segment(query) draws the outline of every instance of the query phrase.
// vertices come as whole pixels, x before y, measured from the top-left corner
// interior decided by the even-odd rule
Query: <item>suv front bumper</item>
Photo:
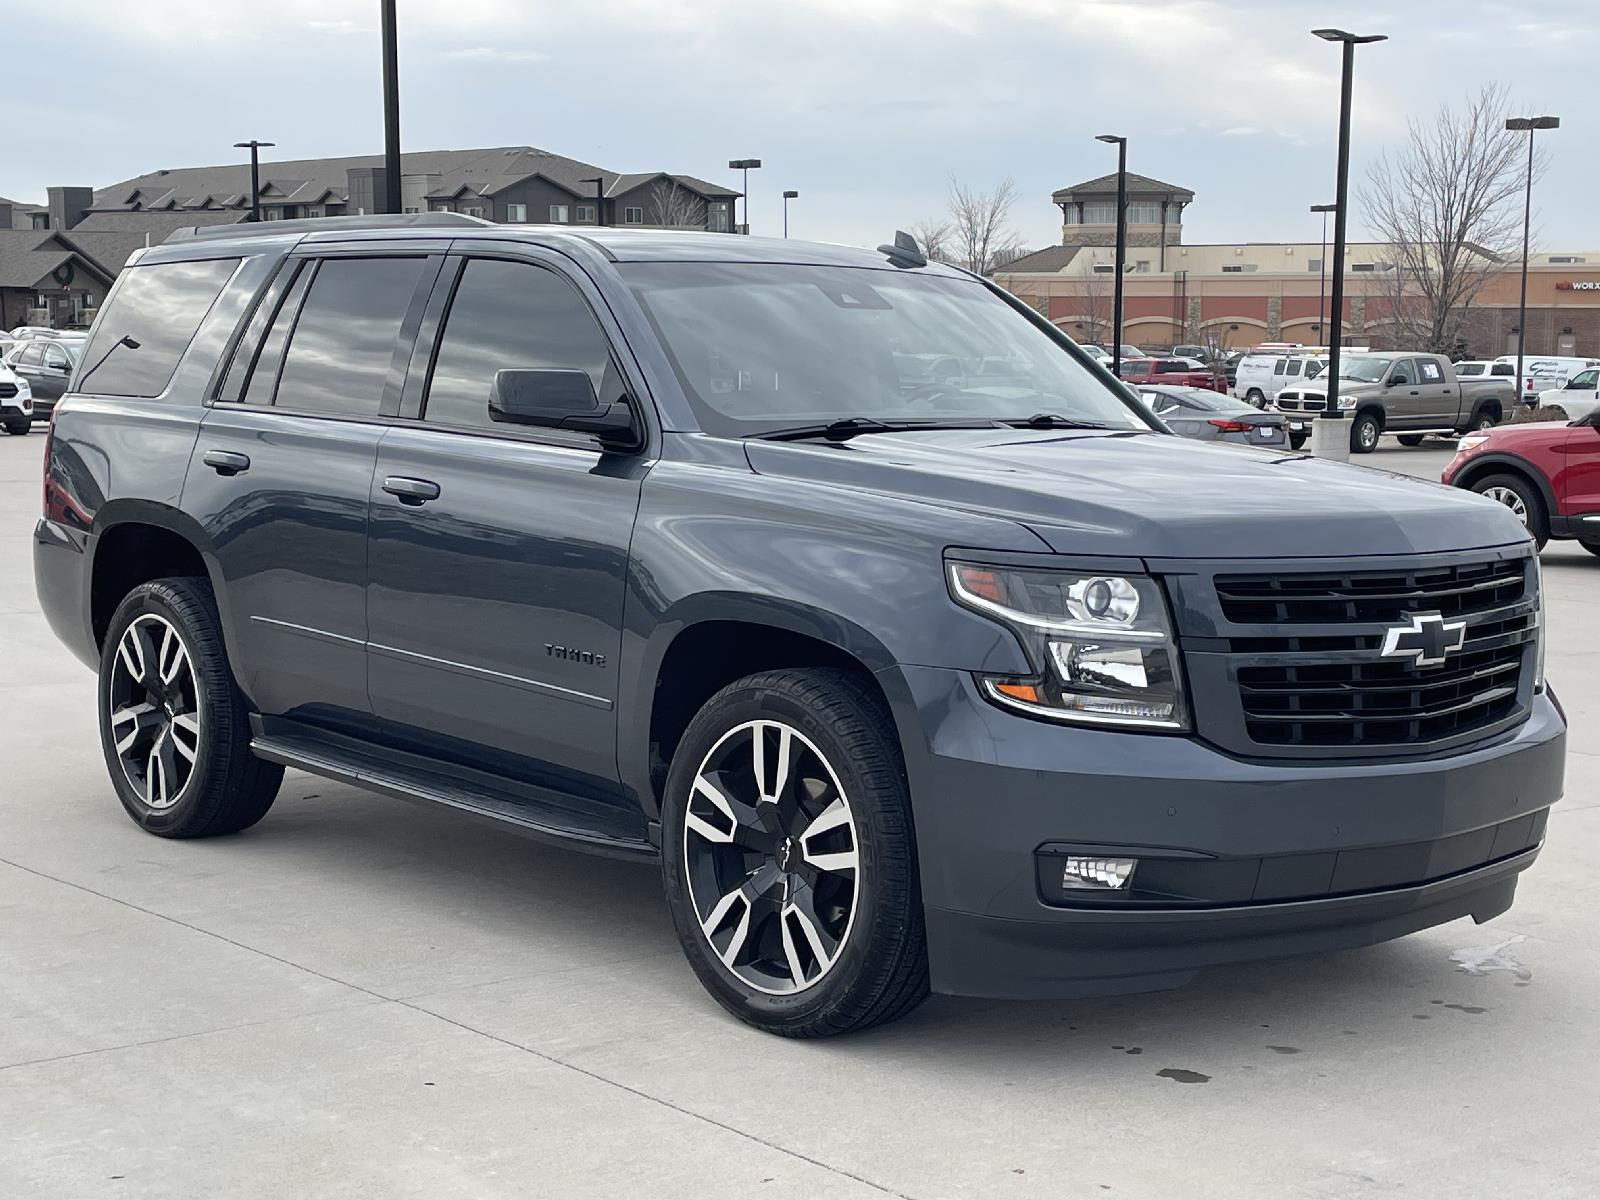
[[[934,991],[988,997],[1064,997],[1178,987],[1209,965],[1374,944],[1466,915],[1484,922],[1510,906],[1517,874],[1536,858],[1548,808],[1561,796],[1566,724],[1548,695],[1537,696],[1527,722],[1477,746],[1435,758],[1309,763],[1235,759],[1194,738],[1101,731],[1046,723],[1001,710],[981,698],[968,673],[908,666],[884,681],[896,713],[911,786]],[[1141,858],[1141,870],[1194,884],[1169,889],[1169,900],[1086,893],[1083,902],[1048,903],[1041,887],[1038,850],[1062,848]]]

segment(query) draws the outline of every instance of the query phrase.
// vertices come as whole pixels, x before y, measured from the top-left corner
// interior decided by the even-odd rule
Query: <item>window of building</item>
[[[284,205],[282,211],[283,219],[296,219],[301,215],[299,206],[293,205]]]
[[[307,207],[305,215],[309,218],[319,218],[323,216],[323,209],[316,207]]]
[[[707,230],[713,232],[728,232],[730,228],[730,208],[728,202],[712,202],[708,207],[708,217]]]
[[[644,220],[643,207],[625,207],[624,214],[624,224],[642,224]]]
[[[1169,202],[1168,206],[1168,221],[1172,224],[1181,224],[1183,205],[1179,202]]]
[[[1127,219],[1129,223],[1159,224],[1161,220],[1162,202],[1152,201],[1130,201],[1127,207],[1128,214]]]
[[[32,214],[32,228],[36,230],[47,230],[50,226],[50,220],[48,212],[36,212]]]
[[[576,223],[596,224],[596,209],[594,205],[577,205],[575,209]]]
[[[96,394],[144,397],[159,396],[166,388],[198,328],[241,261],[230,259],[176,262],[128,267],[122,275],[114,303],[109,307],[94,336],[88,361],[99,364],[79,384]],[[121,344],[123,337],[138,345]]]
[[[1097,263],[1093,265],[1093,272],[1097,274],[1110,274],[1115,272],[1115,268],[1114,264],[1108,263]]]
[[[1150,260],[1136,260],[1134,267],[1136,272],[1146,273],[1150,271]]]
[[[549,206],[549,221],[553,223],[568,223],[569,219],[569,207],[564,204],[553,204]]]
[[[1586,258],[1581,256],[1565,255],[1551,255],[1548,261],[1552,264],[1581,264],[1586,262]]]
[[[1574,334],[1568,333],[1558,334],[1557,341],[1557,354],[1565,356],[1576,356],[1576,339]],[[1586,373],[1590,377],[1588,381],[1578,386],[1582,387],[1593,387],[1594,372]]]
[[[507,221],[511,223],[527,223],[527,204],[507,204]]]
[[[1355,263],[1350,268],[1352,272],[1374,272],[1376,269],[1376,264],[1370,263]]]
[[[1086,202],[1083,206],[1083,223],[1093,225],[1107,225],[1116,223],[1116,206],[1113,200],[1103,202]]]
[[[263,220],[275,220],[280,219],[281,214],[277,209],[265,207],[261,209],[261,216]]]
[[[1244,269],[1243,264],[1224,264],[1221,269],[1223,273],[1241,273]]]
[[[609,360],[607,339],[578,290],[552,272],[530,264],[490,260],[470,260],[466,267],[447,316],[425,402],[424,419],[431,423],[475,427],[489,426],[488,399],[496,372],[506,369],[564,369],[586,371],[600,395]]]
[[[484,210],[481,205],[474,205],[472,206],[465,206],[462,211],[467,215],[478,218],[484,217]]]
[[[1308,271],[1319,273],[1323,270],[1323,260],[1320,258],[1312,258],[1306,260],[1307,267]]]
[[[1079,216],[1079,206],[1073,203],[1063,204],[1063,223],[1067,225],[1075,225],[1080,223]]]
[[[328,259],[319,264],[297,318],[284,360],[274,402],[280,407],[347,416],[374,416],[379,412],[403,320],[423,273],[423,257]]]

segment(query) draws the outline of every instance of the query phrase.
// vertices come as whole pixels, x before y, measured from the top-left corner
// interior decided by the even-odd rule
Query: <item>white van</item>
[[[1326,368],[1327,360],[1324,355],[1300,352],[1280,353],[1251,353],[1239,361],[1233,392],[1235,396],[1259,407],[1264,407],[1276,398],[1279,391],[1317,377]]]
[[[1573,375],[1566,383],[1540,392],[1537,401],[1539,406],[1559,406],[1566,412],[1570,420],[1580,420],[1590,415],[1600,404],[1600,368],[1590,367]]]
[[[1522,402],[1530,406],[1535,405],[1541,392],[1565,387],[1572,377],[1590,368],[1600,367],[1600,359],[1579,357],[1547,355],[1543,356],[1525,355],[1523,361],[1523,378],[1520,389]],[[1495,362],[1511,364],[1514,372],[1517,355],[1501,355]]]

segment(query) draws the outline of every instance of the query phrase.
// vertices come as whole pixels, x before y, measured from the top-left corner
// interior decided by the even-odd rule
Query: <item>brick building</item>
[[[1328,309],[1327,250],[1321,242],[1184,244],[1182,216],[1194,193],[1144,177],[1129,177],[1129,238],[1124,285],[1124,340],[1131,345],[1157,347],[1210,341],[1237,350],[1263,342],[1326,343],[1332,319]],[[1105,343],[1110,338],[1114,263],[1116,176],[1110,175],[1055,192],[1051,200],[1063,209],[1063,244],[1027,255],[994,273],[995,281],[1034,306],[1077,340]],[[1600,356],[1600,251],[1535,254],[1530,262],[1527,352]],[[1393,248],[1381,242],[1347,245],[1343,324],[1347,340],[1380,348],[1393,348]],[[1501,260],[1485,254],[1477,262],[1488,275],[1466,324],[1464,351],[1474,356],[1493,357],[1516,350],[1520,260]]]

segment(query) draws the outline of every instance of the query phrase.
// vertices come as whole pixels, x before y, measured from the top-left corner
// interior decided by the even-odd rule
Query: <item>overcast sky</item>
[[[1535,202],[1544,248],[1600,249],[1595,188],[1600,147],[1591,95],[1600,52],[1600,1],[1405,0],[1391,4],[1280,0],[400,0],[403,148],[412,150],[529,144],[622,171],[672,169],[735,184],[727,159],[756,155],[767,167],[751,176],[753,232],[778,232],[783,188],[800,190],[791,218],[795,236],[870,244],[943,209],[950,175],[981,188],[1011,175],[1020,193],[1014,224],[1030,248],[1060,241],[1052,190],[1114,169],[1114,149],[1092,140],[1103,131],[1130,137],[1130,169],[1193,189],[1186,241],[1316,239],[1321,231],[1306,207],[1332,198],[1338,49],[1311,38],[1309,28],[1332,24],[1393,39],[1357,52],[1355,169],[1404,136],[1405,124],[1491,79],[1508,83],[1525,109],[1563,116]],[[48,184],[105,184],[153,169],[229,161],[235,140],[275,140],[285,158],[382,151],[377,0],[80,0],[61,7],[0,0],[0,36],[8,53],[0,196],[40,201]]]

